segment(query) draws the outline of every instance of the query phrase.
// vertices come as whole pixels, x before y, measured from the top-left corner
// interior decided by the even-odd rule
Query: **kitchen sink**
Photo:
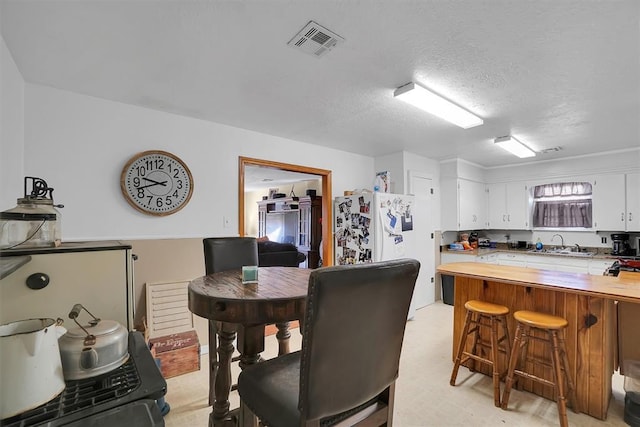
[[[527,252],[531,253],[546,254],[555,255],[559,255],[577,257],[592,257],[596,254],[593,252],[583,252],[573,251],[569,248],[552,248],[554,249],[530,250]]]

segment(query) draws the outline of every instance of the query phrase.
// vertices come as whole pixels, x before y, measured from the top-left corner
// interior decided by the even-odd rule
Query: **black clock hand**
[[[136,187],[137,190],[141,189],[145,189],[146,188],[158,185],[166,186],[166,181],[163,182],[165,183],[159,182],[154,183],[139,187]]]
[[[144,177],[142,178],[145,180],[154,183],[153,185],[159,185],[166,186],[167,181],[160,182]],[[145,188],[147,187],[143,187],[141,188]]]

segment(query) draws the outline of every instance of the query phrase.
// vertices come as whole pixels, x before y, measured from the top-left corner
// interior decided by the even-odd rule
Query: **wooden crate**
[[[150,339],[149,342],[156,358],[160,360],[160,369],[164,378],[169,378],[191,372],[200,370],[200,346],[197,334],[195,330],[183,332]]]

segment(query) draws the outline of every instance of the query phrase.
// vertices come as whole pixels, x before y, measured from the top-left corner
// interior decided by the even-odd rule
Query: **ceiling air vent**
[[[320,57],[327,53],[339,43],[343,42],[345,40],[333,32],[321,26],[313,21],[309,21],[309,23],[292,38],[287,45],[317,57]]]

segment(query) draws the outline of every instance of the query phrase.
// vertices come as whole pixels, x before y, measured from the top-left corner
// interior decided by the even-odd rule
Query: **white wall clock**
[[[189,169],[183,161],[173,154],[158,150],[152,150],[136,154],[126,163],[121,174],[120,185],[123,194],[128,203],[136,209],[147,214],[159,216],[164,216],[172,214],[183,208],[190,200],[193,190],[193,178]]]

